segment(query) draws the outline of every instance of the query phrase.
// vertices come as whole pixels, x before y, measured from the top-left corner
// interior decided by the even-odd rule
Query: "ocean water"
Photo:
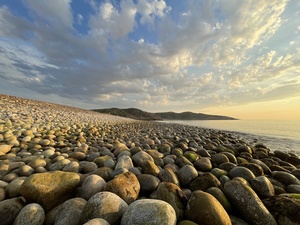
[[[227,131],[231,133],[234,133],[242,138],[242,137],[252,143],[262,143],[264,144],[273,151],[278,150],[295,153],[300,156],[300,121],[278,120],[170,120],[168,121],[162,121],[164,122],[181,124],[194,126],[218,130]]]

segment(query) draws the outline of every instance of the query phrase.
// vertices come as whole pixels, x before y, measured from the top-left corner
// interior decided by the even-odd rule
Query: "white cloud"
[[[38,15],[40,19],[44,20],[48,23],[57,27],[70,28],[72,28],[73,20],[71,8],[70,3],[71,5],[71,0],[38,0],[40,1],[32,0],[25,0],[25,1],[30,9],[34,11],[34,13]]]
[[[166,2],[163,0],[139,0],[137,4],[137,9],[140,14],[141,14],[140,23],[143,24],[148,24],[153,25],[156,17],[162,17],[171,10],[171,6],[167,6]]]
[[[136,8],[132,1],[133,0],[125,0],[120,2],[120,10],[118,10],[109,2],[102,3],[99,7],[96,15],[90,17],[90,25],[91,31],[89,32],[96,36],[102,37],[106,39],[110,38],[117,39],[127,36],[131,31],[132,33],[135,23]]]

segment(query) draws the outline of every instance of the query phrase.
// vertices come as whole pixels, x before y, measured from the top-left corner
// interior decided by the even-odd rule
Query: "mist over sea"
[[[238,136],[247,140],[252,143],[262,143],[264,144],[273,151],[278,150],[297,153],[300,154],[300,121],[280,120],[169,120],[164,122],[181,124],[194,126],[218,130],[227,131],[231,133],[234,133]]]

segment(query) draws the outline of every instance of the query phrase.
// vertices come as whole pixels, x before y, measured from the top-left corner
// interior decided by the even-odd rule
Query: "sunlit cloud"
[[[299,22],[296,2],[284,0],[264,1],[207,1],[191,0],[183,3],[149,0],[96,1],[92,0],[79,2],[69,0],[41,1],[23,0],[19,10],[15,10],[9,3],[0,3],[0,80],[2,84],[15,85],[17,89],[31,90],[41,94],[55,95],[75,105],[80,101],[88,103],[92,108],[103,107],[137,107],[150,111],[159,111],[170,110],[181,111],[199,108],[199,110],[220,106],[244,104],[262,101],[287,99],[293,96],[299,96],[300,44],[295,35],[295,31],[299,32]],[[89,10],[81,11],[73,4],[82,4]]]

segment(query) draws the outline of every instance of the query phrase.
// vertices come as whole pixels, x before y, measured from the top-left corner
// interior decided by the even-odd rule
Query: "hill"
[[[161,120],[161,118],[157,115],[153,113],[146,112],[139,109],[133,108],[124,109],[114,108],[107,108],[105,109],[94,109],[93,111],[99,112],[102,113],[124,117],[129,118],[140,120]]]
[[[114,108],[107,108],[105,109],[94,109],[93,111],[99,112],[100,113],[104,113],[108,114],[113,115],[130,118],[140,120],[237,120],[234,118],[225,116],[215,115],[210,115],[201,113],[185,112],[179,113],[171,112],[151,113],[143,111],[139,109],[133,108],[124,109]]]
[[[160,116],[161,119],[166,120],[236,120],[236,118],[229,117],[225,116],[216,115],[212,115],[200,113],[186,112],[179,113],[171,112],[163,112],[159,113],[156,113],[156,115]]]

